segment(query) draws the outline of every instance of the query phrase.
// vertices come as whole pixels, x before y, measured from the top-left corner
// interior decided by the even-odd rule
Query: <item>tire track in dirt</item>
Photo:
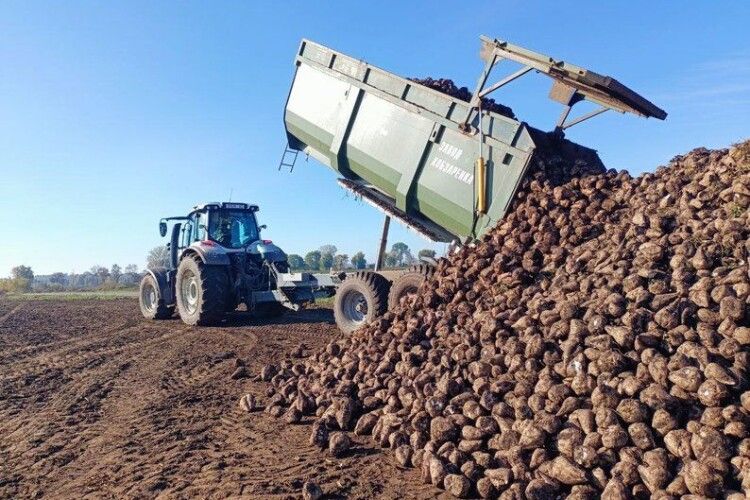
[[[50,354],[43,354],[36,358],[25,358],[13,364],[3,363],[8,365],[10,369],[4,373],[0,386],[3,392],[11,392],[13,388],[24,387],[36,391],[36,387],[29,387],[38,383],[38,379],[53,378],[64,370],[66,373],[75,374],[96,369],[97,367],[120,357],[129,358],[128,354],[137,350],[153,348],[160,344],[164,344],[181,333],[177,330],[173,332],[160,332],[156,337],[138,342],[131,338],[117,339],[114,346],[108,345],[107,339],[97,339],[93,341],[75,342],[71,343],[65,342],[65,347],[58,352]],[[48,385],[48,389],[57,389],[52,385]],[[113,331],[109,334],[124,333]]]
[[[4,352],[0,354],[0,363],[6,359],[12,358],[16,361],[20,361],[24,358],[33,356],[37,357],[49,351],[53,350],[62,354],[66,354],[99,342],[108,347],[117,339],[113,339],[112,335],[131,328],[136,328],[140,327],[139,322],[133,319],[121,323],[116,326],[104,329],[99,333],[87,336],[85,339],[75,336],[51,342],[20,346],[14,349],[8,349]],[[66,353],[64,346],[71,344]]]
[[[321,347],[336,333],[329,311],[305,311],[270,325],[231,315],[225,326],[214,328],[193,328],[176,321],[148,322],[140,318],[135,300],[98,302],[59,302],[31,303],[16,310],[0,333],[0,433],[0,497],[52,496],[56,498],[107,497],[219,497],[280,498],[297,497],[303,480],[316,479],[327,493],[355,498],[428,498],[436,494],[431,488],[407,489],[408,479],[389,458],[362,441],[351,455],[334,461],[306,444],[310,425],[284,426],[265,413],[246,414],[237,408],[239,395],[250,392],[264,402],[267,383],[230,378],[239,357],[253,374],[268,362],[280,363],[302,342],[311,350]]]
[[[25,302],[21,302],[10,310],[8,313],[3,314],[0,318],[0,329],[4,324],[8,318],[9,318],[16,313],[24,308],[26,304]]]

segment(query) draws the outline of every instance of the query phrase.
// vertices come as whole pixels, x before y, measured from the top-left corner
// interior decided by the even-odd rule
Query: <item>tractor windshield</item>
[[[256,221],[252,212],[247,210],[242,210],[220,209],[211,213],[209,224],[209,238],[225,247],[234,249],[241,248],[259,239],[259,234]]]

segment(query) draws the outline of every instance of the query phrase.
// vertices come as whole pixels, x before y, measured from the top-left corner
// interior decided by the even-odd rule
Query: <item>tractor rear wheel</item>
[[[225,267],[205,265],[199,258],[190,256],[184,258],[180,263],[177,271],[176,286],[176,295],[177,309],[183,322],[190,325],[206,326],[218,323],[223,317],[225,312],[229,285],[228,273]]]
[[[386,311],[388,292],[391,283],[383,276],[373,272],[363,271],[347,277],[336,292],[333,310],[336,323],[340,330],[345,333],[350,333],[365,325]]]
[[[160,288],[157,282],[151,274],[146,274],[140,283],[139,292],[139,305],[143,316],[148,319],[154,320],[167,319],[173,316],[174,310],[174,306],[167,306],[164,302]]]
[[[420,286],[425,279],[432,275],[434,268],[426,264],[412,266],[412,267],[393,281],[388,297],[388,310],[394,310],[400,303],[402,298],[411,294],[416,294]]]

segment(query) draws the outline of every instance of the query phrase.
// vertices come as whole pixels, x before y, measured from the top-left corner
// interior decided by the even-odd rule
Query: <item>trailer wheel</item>
[[[220,321],[224,315],[226,308],[227,293],[229,285],[227,270],[222,266],[208,266],[195,257],[188,256],[181,261],[177,270],[176,287],[176,295],[177,309],[182,320],[186,324],[204,326],[214,324]]]
[[[386,311],[388,293],[390,286],[390,282],[380,274],[364,271],[366,272],[358,272],[351,276],[347,277],[337,291],[334,300],[334,317],[337,325],[342,332],[351,333],[380,315]]]
[[[393,281],[388,297],[388,309],[393,310],[399,305],[402,298],[408,295],[417,293],[420,286],[424,280],[432,275],[434,271],[434,267],[426,264],[412,266],[412,267]]]
[[[174,306],[167,306],[164,302],[160,288],[157,282],[152,275],[146,274],[140,283],[139,290],[139,305],[143,316],[148,319],[155,320],[167,319],[173,316],[174,310]]]

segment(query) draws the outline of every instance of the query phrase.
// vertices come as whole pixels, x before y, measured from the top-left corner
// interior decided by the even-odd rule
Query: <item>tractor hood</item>
[[[262,259],[271,262],[277,262],[286,261],[287,257],[284,251],[269,240],[260,240],[251,244],[247,248],[247,252],[254,255],[260,255]]]
[[[269,240],[260,240],[250,244],[244,248],[234,249],[228,249],[213,241],[201,241],[195,242],[187,249],[198,254],[205,264],[229,264],[229,254],[246,253],[259,256],[260,258],[269,262],[282,262],[288,260],[285,252]]]

